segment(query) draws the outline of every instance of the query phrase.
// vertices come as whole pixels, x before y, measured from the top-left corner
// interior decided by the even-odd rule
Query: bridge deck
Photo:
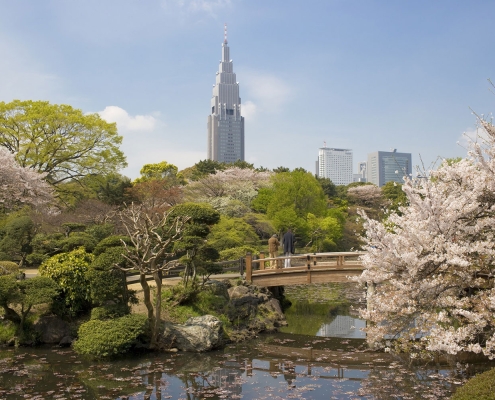
[[[288,257],[277,257],[276,259],[264,258],[263,255],[257,260],[253,260],[249,254],[246,258],[246,280],[260,286],[279,286],[301,284],[338,282],[348,281],[348,277],[361,275],[363,268],[358,258],[361,253],[351,252],[341,252],[337,253],[327,253],[311,254],[291,257],[291,265],[300,264],[287,268],[280,268],[283,261]],[[276,262],[279,268],[272,269],[265,269],[265,265],[272,261]]]

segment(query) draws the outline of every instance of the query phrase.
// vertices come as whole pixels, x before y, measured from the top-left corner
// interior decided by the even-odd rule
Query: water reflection
[[[67,399],[173,399],[188,400],[209,398],[216,399],[392,399],[447,398],[455,387],[473,373],[491,367],[486,363],[477,365],[473,364],[463,369],[439,363],[428,366],[413,366],[388,354],[367,352],[361,339],[316,337],[288,334],[278,334],[261,337],[253,342],[227,346],[224,350],[205,354],[178,353],[141,355],[113,362],[95,363],[80,358],[70,351],[53,349],[25,349],[0,351],[0,399],[32,399],[36,398]]]
[[[366,321],[361,319],[348,316],[338,315],[329,323],[323,323],[315,336],[326,337],[360,338],[363,339],[367,336],[362,330],[366,325]]]

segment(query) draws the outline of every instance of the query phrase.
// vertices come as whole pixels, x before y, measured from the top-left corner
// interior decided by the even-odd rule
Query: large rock
[[[40,340],[42,343],[51,344],[59,344],[63,338],[65,342],[67,342],[72,333],[69,324],[56,316],[43,316],[35,323],[34,328],[39,334]]]
[[[239,329],[245,329],[256,332],[269,331],[267,332],[275,331],[278,327],[287,325],[286,320],[281,308],[278,300],[274,298],[270,291],[265,287],[260,287],[252,285],[239,285],[228,289],[228,292],[230,300],[227,311],[227,315],[230,321]]]
[[[197,352],[205,352],[220,347],[223,343],[223,337],[222,322],[217,318],[211,315],[205,315],[205,316],[189,318],[185,324],[181,324],[165,323],[165,327],[162,340],[167,347],[175,347],[182,351]]]

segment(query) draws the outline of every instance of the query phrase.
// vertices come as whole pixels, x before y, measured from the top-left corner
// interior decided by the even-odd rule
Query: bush
[[[147,316],[139,314],[132,314],[119,318],[105,321],[97,320],[91,320],[81,325],[78,331],[78,339],[74,342],[73,347],[76,352],[80,354],[87,355],[94,358],[107,358],[112,357],[126,353],[137,345],[143,342],[146,338],[147,328]]]
[[[127,245],[132,246],[132,242],[128,236],[118,235],[114,235],[105,238],[98,243],[93,252],[93,254],[97,256],[105,252],[108,248],[119,247],[123,249],[123,245],[122,241],[126,243]]]
[[[107,305],[99,307],[96,307],[91,310],[91,320],[103,320],[114,319],[125,316],[125,315],[129,314],[129,306],[122,304],[113,304],[111,305]]]
[[[480,400],[495,400],[495,368],[492,369],[481,374],[477,375],[469,380],[465,385],[457,389],[455,393],[452,398],[452,400],[469,400],[473,399]]]
[[[17,274],[19,273],[19,267],[17,263],[10,261],[0,261],[0,275],[4,275]]]
[[[76,315],[89,309],[90,303],[90,283],[87,278],[87,273],[95,257],[91,254],[86,253],[85,249],[81,247],[69,253],[64,253],[53,256],[42,264],[39,268],[40,275],[52,278],[59,286],[62,292],[61,302],[55,302],[54,305],[59,307],[53,311],[60,315],[65,315],[64,310],[68,311],[70,315]]]

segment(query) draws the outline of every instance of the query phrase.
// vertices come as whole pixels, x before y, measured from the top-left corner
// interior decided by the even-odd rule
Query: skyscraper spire
[[[225,22],[224,27],[224,44],[228,44],[227,35],[227,25]]]
[[[208,133],[207,146],[207,158],[221,162],[232,163],[238,160],[244,161],[244,119],[241,115],[241,100],[239,96],[239,85],[236,80],[236,76],[233,70],[233,63],[230,59],[229,48],[227,38],[227,26],[225,23],[224,28],[224,41],[222,44],[222,56],[216,78],[216,83],[213,88],[213,94],[211,100],[211,113],[208,117],[207,126]]]

